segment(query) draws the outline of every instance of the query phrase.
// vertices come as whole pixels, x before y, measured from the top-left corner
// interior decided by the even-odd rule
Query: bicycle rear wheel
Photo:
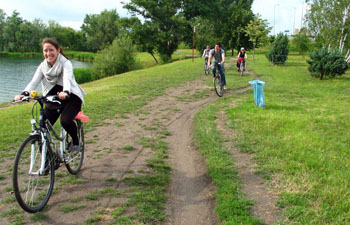
[[[222,76],[218,75],[216,77],[215,75],[214,82],[214,87],[216,94],[220,97],[224,96],[223,95],[224,90],[223,87],[221,79],[221,77]]]
[[[241,61],[240,66],[240,76],[243,76],[244,70],[244,65],[243,61]]]
[[[66,153],[68,157],[65,157],[65,164],[67,169],[71,174],[76,175],[80,170],[82,166],[84,157],[84,150],[85,146],[84,137],[84,133],[82,123],[80,120],[76,120],[76,124],[78,131],[78,135],[79,141],[80,151],[77,155],[72,152],[73,146],[73,142],[70,136],[67,133],[66,143],[66,147],[70,151]]]
[[[34,213],[43,209],[47,203],[51,195],[53,189],[55,172],[53,158],[50,151],[47,151],[44,174],[40,174],[40,170],[42,157],[42,143],[39,136],[29,136],[23,143],[17,152],[14,164],[13,177],[13,185],[15,196],[20,206],[26,211],[30,213]]]
[[[205,74],[208,75],[209,75],[209,68],[207,64],[205,66]]]

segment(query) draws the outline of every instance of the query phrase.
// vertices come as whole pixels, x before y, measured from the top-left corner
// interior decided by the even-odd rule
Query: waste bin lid
[[[258,80],[253,80],[248,82],[252,85],[257,84],[259,84],[264,85],[265,83],[265,82]]]

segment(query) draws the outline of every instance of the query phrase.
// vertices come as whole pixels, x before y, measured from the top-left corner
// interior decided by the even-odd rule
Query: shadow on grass
[[[281,105],[271,104],[272,105],[267,104],[265,109],[268,110],[272,110],[287,111],[299,111],[302,109],[299,107],[294,105],[292,106]]]

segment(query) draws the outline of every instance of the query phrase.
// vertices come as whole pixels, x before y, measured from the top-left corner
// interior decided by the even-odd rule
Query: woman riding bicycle
[[[61,115],[60,121],[63,127],[73,139],[73,152],[77,154],[80,150],[77,128],[73,121],[75,117],[81,110],[81,104],[84,103],[85,92],[78,84],[75,79],[71,62],[68,60],[58,42],[53,38],[45,38],[42,42],[43,54],[45,59],[43,61],[38,67],[32,79],[21,94],[14,97],[15,101],[17,101],[28,95],[31,90],[35,90],[41,81],[42,87],[43,95],[58,95],[59,101],[62,103],[59,111],[56,106],[46,105],[44,113],[47,119],[53,124],[57,121],[58,117]]]
[[[239,73],[240,68],[240,64],[243,60],[244,66],[243,64],[244,68],[244,72],[246,69],[246,65],[247,53],[245,51],[244,47],[242,47],[237,57],[238,58],[237,61],[237,65],[236,65]]]

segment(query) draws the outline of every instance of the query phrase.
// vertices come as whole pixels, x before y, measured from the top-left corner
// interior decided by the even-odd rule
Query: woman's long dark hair
[[[42,46],[46,43],[48,43],[54,46],[64,57],[68,59],[68,57],[64,54],[63,50],[60,46],[58,42],[55,38],[47,38],[43,39],[43,40],[41,44]]]

